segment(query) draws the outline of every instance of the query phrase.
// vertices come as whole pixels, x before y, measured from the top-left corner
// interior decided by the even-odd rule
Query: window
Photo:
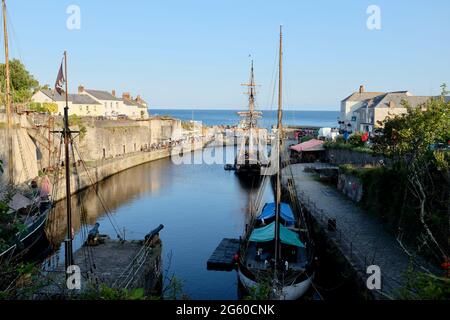
[[[89,106],[86,106],[86,111],[89,111]]]
[[[110,106],[112,110],[113,107],[113,103],[111,101]]]
[[[81,112],[82,110],[82,106],[80,104],[79,108]]]
[[[104,106],[105,104],[105,110],[107,107],[107,103],[105,101]]]
[[[356,121],[357,117],[356,116],[352,116],[351,121]]]
[[[118,110],[119,106],[119,103],[117,101],[116,103],[116,107]]]

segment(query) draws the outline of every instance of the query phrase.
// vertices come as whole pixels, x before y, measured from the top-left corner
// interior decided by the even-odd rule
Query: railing
[[[327,232],[329,237],[337,244],[341,251],[346,257],[348,261],[352,266],[355,271],[361,275],[366,275],[367,267],[374,264],[374,256],[369,257],[367,254],[360,252],[354,244],[354,241],[345,234],[343,234],[341,229],[336,227],[334,230]],[[301,204],[306,211],[321,225],[328,230],[329,221],[336,218],[328,216],[323,209],[318,208],[315,202],[310,199],[303,190],[297,193]],[[382,278],[383,289],[374,291],[374,292],[379,294],[383,297],[389,299],[393,299],[392,294],[396,288],[403,285],[397,280],[383,273]],[[393,285],[393,281],[399,285],[397,286]]]

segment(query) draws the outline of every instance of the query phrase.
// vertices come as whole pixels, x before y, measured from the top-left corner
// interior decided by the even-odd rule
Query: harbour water
[[[98,190],[112,214],[109,219],[92,187],[72,197],[75,232],[74,251],[81,246],[82,232],[80,226],[80,211],[84,213],[89,228],[96,222],[100,222],[100,232],[116,238],[116,232],[110,219],[121,232],[125,230],[126,239],[142,239],[147,233],[160,224],[165,226],[160,235],[163,242],[163,254],[164,272],[166,277],[174,276],[183,283],[183,291],[190,299],[236,299],[238,295],[237,276],[235,272],[219,272],[206,270],[206,263],[210,255],[221,240],[226,237],[237,238],[243,233],[251,188],[241,184],[233,172],[225,171],[222,164],[186,164],[176,165],[169,159],[163,159],[141,165],[122,172],[107,179],[98,184]],[[62,243],[65,231],[65,201],[58,202],[55,214],[51,218],[48,225],[54,242],[60,248],[50,259],[63,263],[64,251]],[[273,199],[272,191],[268,187],[264,196],[267,201]],[[225,158],[227,152],[234,152],[233,147],[227,147],[223,150]],[[200,156],[203,151],[197,151],[192,156]]]
[[[210,148],[183,155],[191,160],[180,164],[179,158],[175,161],[169,158],[153,161],[121,172],[89,188],[72,197],[74,236],[74,251],[81,247],[86,231],[92,227],[96,222],[100,222],[100,233],[107,234],[114,240],[120,232],[128,240],[141,240],[149,232],[160,224],[165,225],[160,235],[163,242],[163,269],[166,285],[173,276],[182,283],[182,291],[189,299],[237,299],[239,295],[237,272],[226,272],[208,271],[206,267],[208,258],[223,238],[239,238],[243,233],[247,217],[247,210],[250,197],[255,195],[251,187],[242,184],[234,172],[224,170],[224,163],[233,163],[236,152],[236,146]],[[47,225],[47,235],[56,250],[49,252],[44,264],[45,268],[51,268],[57,263],[64,264],[64,246],[63,242],[66,232],[66,208],[65,201],[59,201]],[[338,112],[309,112],[298,111],[291,113],[284,113],[286,123],[300,115],[304,120],[294,123],[302,125],[331,126]],[[209,125],[218,124],[226,124],[235,125],[238,121],[236,112],[232,110],[222,111],[203,110],[193,112],[198,115],[194,120],[200,120]],[[316,283],[334,287],[337,277],[332,269],[318,275]],[[188,120],[187,116],[192,111],[182,110],[164,110],[161,114],[169,114],[175,117]],[[218,163],[198,160],[213,154],[222,154],[224,162]],[[268,186],[263,197],[264,202],[273,201],[273,192]],[[97,191],[103,200],[103,205],[97,195]],[[308,115],[312,120],[306,121]],[[269,117],[265,126],[271,121]],[[265,118],[270,116],[265,112]],[[85,261],[75,261],[80,264]]]

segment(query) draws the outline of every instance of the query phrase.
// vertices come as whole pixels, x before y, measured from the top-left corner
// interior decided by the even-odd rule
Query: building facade
[[[96,100],[88,96],[79,94],[69,94],[68,99],[69,115],[75,114],[82,116],[99,116],[103,115],[104,111],[101,104]],[[32,97],[32,101],[38,103],[55,103],[58,107],[56,114],[60,115],[64,115],[64,109],[66,104],[64,95],[61,95],[54,91],[50,90],[43,89],[36,92]]]
[[[366,132],[373,133],[375,128],[379,127],[382,121],[389,117],[403,114],[407,112],[405,103],[411,107],[415,108],[425,104],[428,100],[434,98],[431,96],[415,96],[408,91],[386,92],[366,92],[364,86],[360,86],[359,90],[341,101],[341,108],[340,121],[341,129],[353,132]]]
[[[149,118],[147,103],[139,96],[134,100],[129,93],[124,93],[121,98],[117,97],[114,89],[110,92],[101,90],[96,90],[86,89],[82,86],[78,86],[78,94],[69,94],[68,104],[69,108],[69,115],[75,114],[81,116],[90,116],[97,117],[101,116],[114,119],[123,116],[134,120],[145,119]],[[32,98],[32,101],[38,103],[55,103],[58,107],[56,114],[63,115],[65,104],[65,97],[52,90],[42,89],[35,93]]]

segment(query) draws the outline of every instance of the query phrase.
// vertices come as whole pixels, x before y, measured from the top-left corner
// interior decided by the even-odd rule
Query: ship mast
[[[5,98],[5,105],[7,121],[7,137],[8,175],[8,182],[11,187],[14,183],[14,177],[13,154],[12,129],[12,121],[13,123],[11,101],[10,82],[9,54],[8,42],[7,23],[6,5],[5,0],[2,0],[3,24],[4,38],[5,60],[6,93]]]
[[[65,73],[64,71],[65,81],[65,102],[66,102],[64,110],[64,127],[62,132],[64,140],[65,154],[65,163],[66,191],[67,227],[67,237],[65,241],[65,266],[67,271],[69,266],[73,265],[73,255],[72,232],[71,200],[70,173],[70,162],[69,145],[71,141],[71,132],[69,127],[68,112],[68,87],[67,64],[67,53],[65,50],[64,55],[64,65]]]
[[[249,97],[249,110],[251,121],[253,116],[254,111],[255,93],[255,87],[254,74],[253,59],[251,62],[251,66],[250,81],[248,85],[249,89],[248,93]]]
[[[275,232],[275,276],[280,260],[280,254],[281,250],[280,241],[280,220],[279,218],[280,214],[281,192],[281,159],[282,137],[282,60],[283,56],[282,45],[282,26],[280,26],[279,54],[279,70],[278,93],[278,120],[277,124],[278,146],[277,150],[278,154],[276,181],[276,191]]]
[[[240,151],[240,155],[245,153],[245,147],[248,139],[248,144],[249,160],[254,161],[252,154],[254,151],[254,134],[253,129],[255,129],[257,125],[256,120],[261,117],[262,112],[255,111],[256,89],[256,85],[255,81],[254,72],[253,59],[251,63],[249,82],[241,85],[249,88],[246,93],[248,96],[248,111],[238,112],[238,115],[243,118],[242,122],[244,131],[248,133],[248,138],[245,134],[243,142],[244,147]]]

